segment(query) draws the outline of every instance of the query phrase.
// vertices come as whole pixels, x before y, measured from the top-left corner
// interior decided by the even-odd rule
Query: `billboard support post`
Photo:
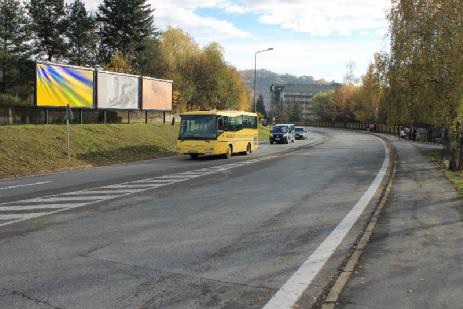
[[[45,109],[45,124],[47,124],[48,126],[49,122],[49,116],[48,109]]]
[[[70,123],[69,119],[66,120],[67,126],[67,147],[68,161],[72,160],[71,159],[70,154]]]
[[[105,109],[103,112],[104,124],[107,124],[107,112]]]
[[[148,124],[148,111],[145,111],[145,124]]]
[[[66,109],[65,116],[66,123],[67,127],[67,147],[68,161],[71,161],[70,146],[70,121],[74,119],[74,118],[70,105],[68,104]]]
[[[130,123],[130,111],[128,111],[128,116],[127,114],[128,119],[127,120],[129,125]]]
[[[166,113],[164,110],[163,115],[163,122],[165,125],[166,121]]]
[[[80,109],[80,124],[83,125],[83,111],[84,110]]]

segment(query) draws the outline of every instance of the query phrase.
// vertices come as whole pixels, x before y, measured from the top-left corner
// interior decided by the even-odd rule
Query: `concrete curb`
[[[381,196],[365,229],[354,248],[353,252],[340,272],[339,275],[329,291],[321,306],[322,309],[331,309],[335,308],[342,293],[357,265],[373,233],[381,212],[385,206],[389,196],[395,176],[397,167],[396,166],[396,151],[391,142],[384,137],[372,134],[386,141],[386,142],[391,154],[391,164],[387,173],[388,177],[387,183],[384,186]]]

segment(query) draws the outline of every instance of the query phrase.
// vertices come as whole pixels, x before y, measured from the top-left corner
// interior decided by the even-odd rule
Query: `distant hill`
[[[267,110],[269,110],[271,97],[270,94],[270,88],[272,84],[277,83],[308,84],[324,84],[328,83],[324,80],[316,80],[311,76],[298,76],[287,74],[282,75],[266,70],[258,70],[257,73],[256,91],[257,95],[262,94],[264,98],[264,102]],[[253,91],[254,75],[254,70],[245,70],[239,72],[244,81],[251,91]]]

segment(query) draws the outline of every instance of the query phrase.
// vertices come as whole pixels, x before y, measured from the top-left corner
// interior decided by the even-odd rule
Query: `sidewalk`
[[[388,202],[381,215],[373,235],[354,273],[342,294],[337,308],[463,308],[463,201],[441,171],[420,154],[416,146],[412,143],[391,138],[398,154],[397,173]]]

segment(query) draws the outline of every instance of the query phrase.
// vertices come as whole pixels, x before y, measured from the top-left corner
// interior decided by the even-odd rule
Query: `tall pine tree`
[[[66,34],[67,40],[67,49],[66,56],[71,64],[80,65],[87,65],[91,66],[96,64],[96,56],[98,40],[98,36],[96,32],[96,21],[95,17],[88,13],[84,3],[80,0],[75,0],[74,2],[67,6],[67,23],[68,25]]]
[[[65,11],[64,0],[30,0],[27,6],[31,19],[31,25],[34,41],[35,53],[40,57],[44,55],[48,61],[64,56],[66,44],[65,45],[64,35],[67,29],[67,24]]]
[[[5,92],[7,88],[9,88],[19,81],[21,73],[21,69],[24,64],[25,60],[28,56],[29,47],[28,43],[30,36],[27,19],[24,8],[19,0],[1,0],[0,3],[0,84],[0,91]]]
[[[264,119],[268,118],[267,117],[267,115],[265,106],[264,102],[264,98],[262,94],[259,94],[259,95],[256,102],[256,108],[257,112],[261,114]]]
[[[103,0],[103,3],[98,7],[97,20],[100,24],[101,52],[100,58],[104,62],[109,62],[116,52],[118,52],[126,56],[132,56],[144,49],[143,43],[146,38],[154,36],[156,32],[151,6],[144,0]]]

